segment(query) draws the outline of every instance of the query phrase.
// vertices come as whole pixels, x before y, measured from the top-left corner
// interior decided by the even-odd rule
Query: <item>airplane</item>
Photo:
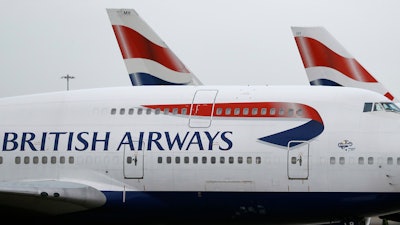
[[[378,92],[385,96],[399,106],[399,100],[392,95],[382,84],[367,71],[363,67],[333,36],[323,27],[291,27],[292,31],[306,72],[311,85],[334,86],[345,86],[362,88]],[[392,213],[394,214],[383,215],[378,218],[400,222],[400,213]],[[386,110],[391,111],[392,109],[378,103],[375,103],[373,107],[374,111]]]
[[[144,85],[201,85],[202,83],[182,62],[166,44],[138,14],[134,9],[126,9],[122,11],[118,9],[106,9],[119,47],[132,84],[133,86]]]
[[[274,86],[256,85],[140,85],[138,86],[98,88],[0,98],[0,169],[0,214],[3,218],[10,217],[16,221],[25,217],[43,222],[65,221],[114,222],[121,220],[137,224],[224,224],[368,224],[370,217],[400,212],[400,155],[396,141],[399,136],[400,114],[389,111],[373,111],[372,106],[377,103],[399,109],[385,97],[373,91],[348,87],[278,85]]]
[[[344,47],[344,46],[335,39],[332,34],[327,31],[324,27],[320,27],[291,27],[307,76],[311,85],[340,86],[354,87],[367,89],[378,92],[385,96],[390,100],[399,103],[398,98],[395,98],[387,88],[367,71]]]

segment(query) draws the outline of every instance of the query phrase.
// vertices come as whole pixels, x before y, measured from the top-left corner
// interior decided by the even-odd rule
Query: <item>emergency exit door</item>
[[[124,156],[123,169],[124,177],[127,178],[133,178],[142,179],[144,175],[144,152],[146,151],[138,150],[132,150],[128,147],[124,147]],[[139,142],[135,142],[136,145]]]
[[[216,90],[199,90],[195,93],[191,106],[190,113],[189,126],[192,127],[209,127],[211,124],[213,114],[215,99],[218,91]]]
[[[308,179],[309,173],[309,143],[305,141],[290,141],[288,144],[287,160],[287,164],[288,178],[291,179]]]

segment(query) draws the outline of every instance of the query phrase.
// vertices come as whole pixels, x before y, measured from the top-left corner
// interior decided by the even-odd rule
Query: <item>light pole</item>
[[[74,79],[75,77],[74,76],[70,76],[68,73],[66,76],[62,76],[61,79],[66,79],[67,81],[67,92],[69,89],[69,81],[70,79]]]

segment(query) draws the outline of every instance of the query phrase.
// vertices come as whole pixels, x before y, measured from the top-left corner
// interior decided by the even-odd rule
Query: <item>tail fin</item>
[[[192,74],[172,51],[168,47],[161,39],[140,17],[134,9],[106,9],[111,22],[118,44],[133,86],[146,85],[201,85],[201,82]]]
[[[338,86],[356,87],[359,88],[368,89],[382,94],[392,101],[394,100],[394,96],[363,67],[324,27],[292,27],[292,31],[300,54],[309,80],[311,85]]]

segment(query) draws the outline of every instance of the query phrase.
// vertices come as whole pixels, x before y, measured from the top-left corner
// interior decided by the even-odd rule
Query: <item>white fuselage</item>
[[[140,86],[63,92],[0,99],[0,147],[1,151],[0,182],[56,180],[85,184],[103,192],[116,192],[121,194],[121,203],[130,204],[129,192],[192,192],[201,195],[208,192],[261,193],[387,193],[400,193],[400,153],[398,147],[400,114],[389,112],[363,112],[364,103],[388,101],[382,96],[372,92],[351,88],[284,86],[166,86],[150,87]],[[400,211],[400,202],[396,207]]]

